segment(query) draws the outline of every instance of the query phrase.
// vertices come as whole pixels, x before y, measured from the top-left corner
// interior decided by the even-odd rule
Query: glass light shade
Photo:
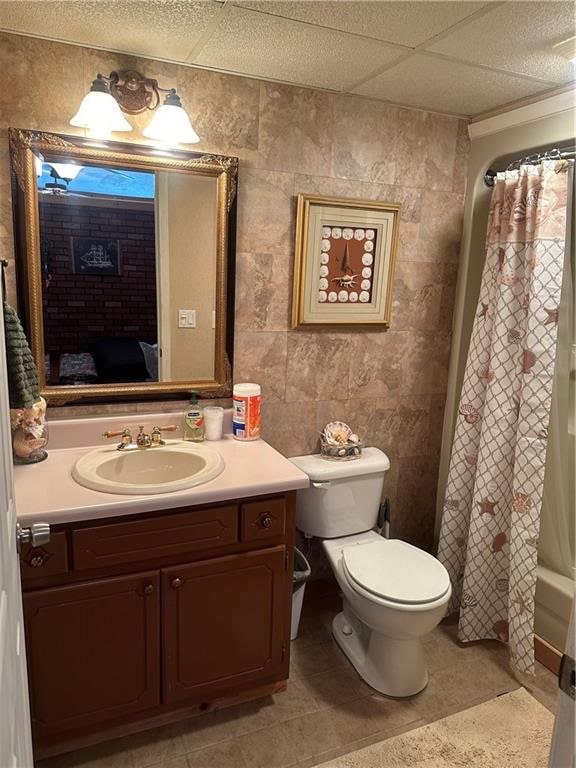
[[[98,138],[107,138],[111,132],[132,130],[132,126],[123,116],[119,106],[111,94],[101,91],[91,90],[84,98],[76,115],[70,120],[70,124],[74,126],[88,129],[91,136]]]
[[[54,170],[60,178],[71,181],[83,170],[83,166],[70,163],[56,163],[50,162],[49,164]]]
[[[187,114],[183,108],[174,104],[162,104],[157,110],[148,126],[143,131],[143,135],[148,138],[156,140],[164,145],[173,147],[182,144],[196,143],[201,140],[193,128]]]

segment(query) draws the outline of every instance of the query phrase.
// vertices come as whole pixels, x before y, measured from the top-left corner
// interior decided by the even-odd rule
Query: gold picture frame
[[[363,325],[388,327],[390,322],[394,273],[398,241],[401,204],[346,198],[299,194],[297,200],[295,255],[292,310],[292,329],[304,326]]]
[[[61,405],[80,401],[84,402],[170,398],[184,397],[193,389],[206,398],[219,398],[232,396],[233,327],[235,251],[234,246],[238,158],[218,155],[197,153],[181,150],[161,151],[153,147],[110,141],[96,142],[84,137],[9,128],[9,139],[13,189],[13,202],[16,215],[15,242],[19,274],[19,302],[33,357],[39,373],[40,392],[50,405]],[[188,380],[69,385],[65,384],[51,385],[46,382],[42,293],[42,263],[35,158],[48,155],[61,161],[90,162],[105,166],[121,165],[139,170],[166,170],[215,177],[217,185],[214,371],[212,378]]]

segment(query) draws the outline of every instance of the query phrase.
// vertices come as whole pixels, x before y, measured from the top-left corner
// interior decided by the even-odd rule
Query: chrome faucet
[[[131,432],[128,428],[118,431],[105,431],[102,437],[109,438],[121,436],[121,440],[116,449],[120,451],[125,451],[157,447],[165,445],[165,441],[162,438],[162,431],[177,431],[177,425],[170,425],[162,427],[154,426],[150,434],[144,432],[144,425],[139,425],[139,432],[136,438],[136,442],[133,441]]]

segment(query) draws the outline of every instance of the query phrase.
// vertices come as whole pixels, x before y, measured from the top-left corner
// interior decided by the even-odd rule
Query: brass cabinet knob
[[[176,577],[171,581],[171,585],[173,589],[177,589],[181,587],[182,583],[182,581],[180,578]]]
[[[261,517],[261,524],[262,528],[266,529],[270,529],[272,527],[273,521],[272,517],[270,514],[266,514]]]
[[[153,584],[146,584],[144,588],[144,594],[151,594],[154,592],[154,588]]]

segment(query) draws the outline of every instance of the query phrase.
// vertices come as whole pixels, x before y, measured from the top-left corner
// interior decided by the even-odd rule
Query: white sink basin
[[[157,494],[184,490],[209,481],[218,476],[224,470],[224,462],[219,453],[206,445],[181,441],[174,441],[160,447],[122,451],[107,446],[93,450],[78,459],[72,470],[72,476],[77,483],[90,489],[109,493],[134,495]]]

